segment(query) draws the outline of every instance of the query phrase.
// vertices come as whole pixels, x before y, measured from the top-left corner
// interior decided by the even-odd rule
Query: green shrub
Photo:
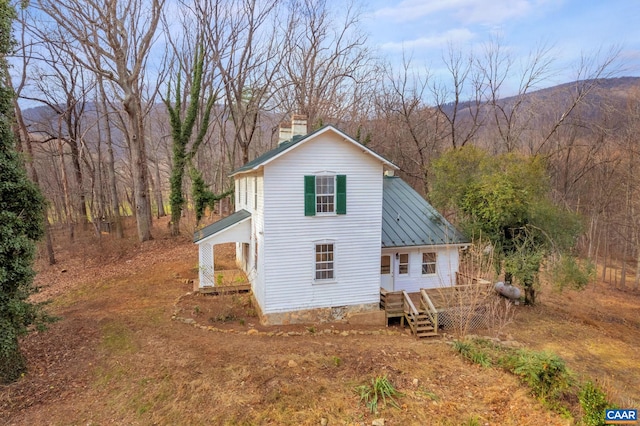
[[[579,401],[584,413],[582,419],[582,423],[587,426],[595,426],[606,425],[604,416],[606,408],[615,408],[615,406],[608,402],[606,395],[598,386],[594,385],[591,381],[587,381],[582,387],[578,395]]]
[[[526,350],[518,350],[516,355],[509,358],[506,362],[508,368],[530,387],[535,395],[541,399],[547,401],[557,399],[562,393],[570,388],[573,382],[570,372],[567,370],[565,362],[561,358],[554,354],[545,352],[537,352]]]
[[[459,341],[454,341],[454,349],[458,352],[464,357],[472,362],[480,365],[484,367],[488,367],[492,365],[487,354],[483,352],[475,345],[469,342]]]

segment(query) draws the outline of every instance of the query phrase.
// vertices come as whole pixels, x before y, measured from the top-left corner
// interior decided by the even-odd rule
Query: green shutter
[[[304,188],[305,212],[305,216],[314,216],[316,212],[316,207],[315,184],[315,176],[304,176]]]
[[[346,214],[346,207],[347,202],[346,197],[346,175],[336,175],[336,183],[337,189],[336,193],[337,197],[336,204],[336,214]]]

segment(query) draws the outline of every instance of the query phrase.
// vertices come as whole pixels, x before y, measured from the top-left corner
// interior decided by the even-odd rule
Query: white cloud
[[[377,18],[388,19],[395,22],[408,22],[417,20],[427,16],[441,13],[452,16],[460,22],[471,24],[476,23],[491,25],[496,25],[515,18],[526,16],[546,0],[494,0],[490,1],[482,0],[404,0],[392,7],[385,7],[378,10],[373,14]]]
[[[380,18],[387,18],[397,22],[405,22],[419,19],[425,16],[445,10],[455,8],[457,4],[465,2],[469,0],[453,0],[449,1],[427,0],[404,0],[392,7],[387,7],[377,10],[374,15]]]
[[[496,0],[489,2],[478,0],[469,0],[461,8],[456,10],[454,13],[459,20],[468,23],[477,23],[489,25],[494,25],[503,23],[509,20],[526,16],[530,14],[534,6],[527,0]]]
[[[447,43],[453,43],[454,45],[463,44],[471,40],[475,37],[475,34],[466,28],[460,28],[447,31],[443,33],[429,37],[421,37],[416,39],[399,42],[390,42],[382,44],[380,48],[387,50],[413,50],[420,49],[441,48],[447,45]]]

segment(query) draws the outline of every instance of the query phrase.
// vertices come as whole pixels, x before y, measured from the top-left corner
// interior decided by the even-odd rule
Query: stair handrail
[[[438,331],[438,312],[435,307],[427,293],[424,288],[420,290],[423,304],[425,304],[426,309],[426,313],[429,317],[433,325],[435,333]]]
[[[405,303],[409,308],[411,314],[415,317],[419,316],[419,312],[416,308],[413,302],[406,291],[402,291]]]
[[[419,313],[406,291],[402,290],[403,298],[403,310],[405,313],[405,317],[407,317],[408,323],[412,331],[412,335],[417,335],[417,324]]]

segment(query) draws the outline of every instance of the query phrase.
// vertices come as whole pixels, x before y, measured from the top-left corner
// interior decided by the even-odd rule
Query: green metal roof
[[[269,160],[284,151],[295,145],[305,138],[301,136],[297,135],[291,139],[278,145],[277,147],[269,151],[250,161],[232,172],[230,176],[246,171],[250,170],[259,165]]]
[[[311,137],[328,129],[332,129],[346,138],[356,143],[359,143],[338,129],[330,125],[326,125],[304,136],[298,135],[293,136],[290,140],[279,144],[277,147],[263,154],[231,172],[230,176],[251,170],[265,163],[303,141],[310,139]],[[392,167],[398,169],[395,165],[385,158],[368,147],[360,144],[365,151],[378,158]]]
[[[243,209],[242,209],[199,230],[194,233],[193,241],[195,243],[203,239],[213,235],[225,229],[246,219],[251,217],[251,213]]]
[[[385,177],[383,183],[382,243],[382,248],[391,247],[422,246],[434,245],[464,244],[470,241],[428,203],[424,198],[399,177]]]

